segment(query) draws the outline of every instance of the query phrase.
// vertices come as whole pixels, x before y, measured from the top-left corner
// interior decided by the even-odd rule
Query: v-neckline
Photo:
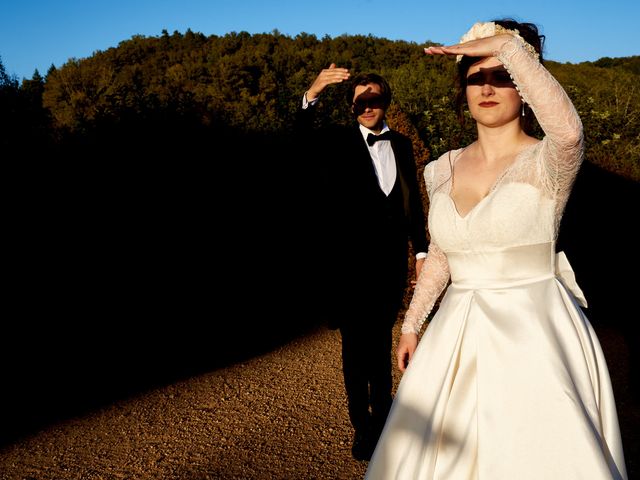
[[[466,220],[474,210],[488,198],[492,193],[496,189],[492,187],[487,194],[480,199],[472,208],[467,211],[465,215],[461,215],[455,202],[450,193],[447,195],[452,205],[454,211],[457,216],[462,220]]]
[[[485,195],[468,210],[465,215],[461,215],[456,203],[452,196],[452,192],[454,183],[454,165],[467,147],[460,149],[450,166],[451,170],[451,179],[447,196],[451,202],[455,213],[460,219],[465,220],[488,198],[490,197],[497,188],[499,184],[506,175],[520,159],[524,152],[528,150],[540,142],[536,142],[526,146],[518,152],[512,162],[504,168],[500,174],[498,175]]]

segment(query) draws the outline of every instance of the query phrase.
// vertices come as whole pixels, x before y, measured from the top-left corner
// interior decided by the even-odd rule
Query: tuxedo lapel
[[[391,144],[394,154],[396,169],[396,183],[398,183],[401,189],[403,201],[403,206],[406,216],[410,216],[410,190],[408,185],[404,166],[406,163],[405,152],[400,146],[397,140],[396,132],[394,130],[393,133]]]
[[[366,173],[367,182],[372,182],[379,190],[379,183],[373,162],[367,145],[358,127],[353,130],[352,139],[354,143],[354,149],[353,149],[355,160],[358,165],[358,170]]]

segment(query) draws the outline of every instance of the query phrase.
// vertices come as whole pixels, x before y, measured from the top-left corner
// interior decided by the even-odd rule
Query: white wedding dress
[[[424,334],[398,388],[392,408],[366,474],[368,480],[418,479],[543,480],[627,479],[616,410],[606,362],[595,333],[578,305],[584,301],[565,256],[554,251],[559,222],[582,158],[583,142],[581,122],[567,95],[547,70],[514,39],[494,53],[509,71],[523,98],[532,108],[546,135],[541,142],[525,148],[498,179],[488,195],[463,217],[450,196],[453,168],[461,150],[449,152],[425,168],[425,179],[430,199],[429,222],[432,243],[403,326],[403,332],[417,332],[445,287],[451,281],[437,311]]]

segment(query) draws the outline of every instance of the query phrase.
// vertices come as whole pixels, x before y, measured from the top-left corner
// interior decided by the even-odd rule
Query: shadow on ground
[[[290,157],[274,153],[284,149],[283,139],[224,132],[225,138],[186,137],[177,145],[148,147],[161,138],[162,132],[151,131],[133,144],[76,145],[71,156],[60,162],[32,163],[16,175],[15,217],[7,235],[12,263],[8,271],[9,283],[0,352],[0,377],[2,385],[0,412],[0,443],[8,443],[43,426],[160,385],[236,362],[272,349],[318,325],[318,317],[311,306],[317,304],[307,258],[314,248],[309,225],[305,221],[304,168],[290,164]]]
[[[5,324],[0,361],[3,383],[0,416],[0,443],[7,444],[50,423],[76,415],[145,390],[233,363],[269,350],[321,324],[322,297],[319,285],[330,280],[318,274],[313,255],[320,250],[321,227],[307,213],[319,207],[316,199],[309,199],[304,180],[311,174],[298,165],[284,164],[280,172],[265,164],[217,165],[194,151],[193,156],[174,161],[127,163],[110,162],[70,176],[83,182],[61,181],[38,195],[21,222],[28,234],[19,237],[14,250],[18,259],[9,293],[15,314]],[[632,233],[632,215],[639,204],[638,183],[628,182],[586,163],[578,178],[562,224],[559,248],[565,250],[591,306],[586,312],[596,329],[620,331],[629,353],[621,368],[627,376],[612,375],[617,399],[624,399],[622,418],[638,416],[640,368],[635,317],[635,283],[621,280],[638,269],[638,235]],[[636,424],[622,425],[627,458],[640,458]],[[619,346],[604,344],[608,356]],[[64,176],[57,170],[53,178],[60,181]],[[639,472],[634,462],[629,470]]]

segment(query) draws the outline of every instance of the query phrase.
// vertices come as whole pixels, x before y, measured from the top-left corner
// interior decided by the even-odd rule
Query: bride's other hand
[[[411,333],[406,333],[401,335],[398,346],[397,351],[397,364],[400,371],[404,373],[417,347],[418,342],[418,338],[417,334]]]

